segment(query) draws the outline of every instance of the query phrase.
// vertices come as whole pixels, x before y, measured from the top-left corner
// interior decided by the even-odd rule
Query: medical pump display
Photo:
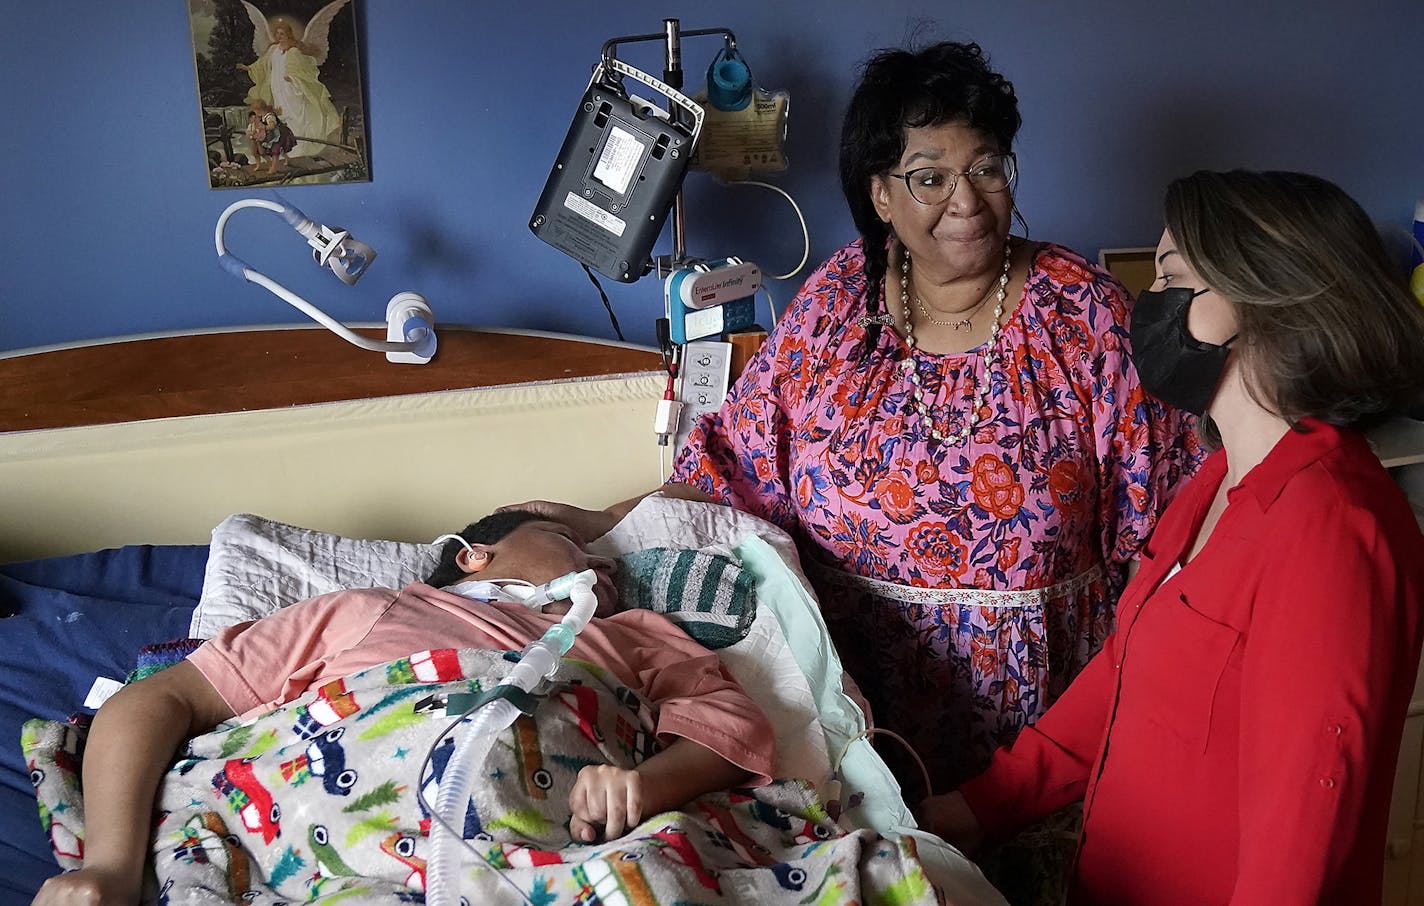
[[[594,271],[629,284],[654,271],[664,284],[664,315],[655,325],[669,383],[653,419],[660,447],[687,432],[686,389],[677,382],[685,344],[756,326],[756,294],[766,294],[773,322],[776,308],[761,268],[739,257],[697,258],[686,253],[682,184],[691,163],[727,181],[768,188],[788,198],[800,221],[807,249],[796,269],[772,279],[792,279],[805,263],[811,247],[804,219],[791,196],[775,186],[747,179],[751,174],[784,170],[788,94],[758,88],[730,30],[723,28],[683,29],[677,19],[667,18],[662,33],[618,37],[607,40],[529,223],[536,236],[580,262],[598,287]],[[724,44],[707,69],[706,88],[694,99],[683,93],[682,38],[719,36]],[[664,73],[660,80],[617,59],[620,44],[653,41],[664,44]],[[650,257],[664,224],[671,221],[671,253]],[[624,82],[656,92],[665,108],[629,92]],[[622,335],[606,294],[598,288],[620,340]]]
[[[376,253],[370,246],[356,239],[346,230],[316,223],[289,203],[261,199],[244,199],[230,205],[220,216],[215,229],[215,243],[220,265],[232,275],[265,288],[351,343],[363,349],[385,352],[388,362],[426,364],[434,357],[437,346],[433,313],[423,296],[413,292],[400,292],[389,301],[386,311],[387,335],[384,341],[369,338],[356,333],[281,284],[251,267],[248,263],[227,251],[224,236],[227,223],[236,212],[245,208],[257,208],[278,214],[298,233],[306,238],[316,265],[330,269],[346,286],[354,285],[374,260]]]
[[[665,281],[665,302],[670,324],[670,338],[673,343],[681,345],[693,340],[751,327],[755,321],[754,298],[762,283],[762,275],[759,266],[732,257],[718,261],[697,263],[674,271]]]
[[[635,282],[651,269],[650,253],[662,229],[685,174],[702,125],[703,109],[675,88],[606,54],[596,68],[532,216],[530,227],[536,236],[601,274],[623,283]],[[675,116],[623,89],[622,77],[629,77],[663,95],[682,116]]]

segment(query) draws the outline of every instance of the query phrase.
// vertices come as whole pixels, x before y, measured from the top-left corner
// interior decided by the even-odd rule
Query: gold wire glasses
[[[1012,153],[999,153],[985,156],[974,163],[965,171],[959,172],[948,168],[932,166],[921,167],[902,173],[888,173],[889,176],[904,180],[912,198],[923,205],[936,205],[942,203],[952,195],[961,177],[966,177],[977,191],[983,193],[997,193],[1010,186],[1016,175],[1016,159]]]

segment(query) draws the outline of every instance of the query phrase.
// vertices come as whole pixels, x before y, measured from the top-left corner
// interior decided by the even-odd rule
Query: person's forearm
[[[613,518],[610,523],[614,524],[623,518],[648,496],[660,489],[655,490],[644,493],[606,507],[602,512]]]
[[[661,491],[666,497],[697,502],[712,503],[718,502],[694,485],[674,482],[662,486],[654,490],[628,499],[605,508],[604,512],[613,515],[617,519],[621,519],[634,509],[642,500],[654,493]]]
[[[92,725],[84,754],[83,785],[85,813],[85,869],[102,869],[131,889],[134,901],[138,898],[144,864],[150,844],[150,825],[159,783],[181,743],[223,719],[221,714],[202,713],[170,682],[161,682],[162,674],[122,689],[101,708]],[[197,669],[185,663],[169,669],[180,672]]]
[[[742,784],[751,776],[749,772],[733,764],[714,751],[690,739],[678,738],[665,749],[638,766],[637,771],[643,779],[644,799],[643,817],[679,808],[694,798],[709,792],[728,789]]]

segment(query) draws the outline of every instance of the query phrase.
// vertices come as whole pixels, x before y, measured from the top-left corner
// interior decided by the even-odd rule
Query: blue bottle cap
[[[707,83],[708,99],[713,106],[722,111],[740,111],[749,105],[752,95],[752,84],[750,70],[735,50],[729,51],[724,49],[713,62],[708,71]]]

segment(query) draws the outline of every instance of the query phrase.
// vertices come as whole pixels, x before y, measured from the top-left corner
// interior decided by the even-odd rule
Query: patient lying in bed
[[[619,612],[610,561],[588,555],[569,528],[530,513],[498,513],[467,528],[451,545],[428,585],[340,592],[303,601],[258,621],[231,626],[174,667],[122,690],[99,710],[84,755],[84,868],[47,882],[35,902],[137,903],[150,842],[148,823],[161,782],[168,788],[206,757],[223,768],[211,781],[233,807],[224,824],[270,848],[281,834],[280,809],[254,769],[289,724],[298,743],[311,738],[305,755],[270,764],[295,787],[332,795],[333,812],[347,812],[367,796],[398,795],[395,786],[356,789],[358,772],[346,769],[347,727],[336,722],[355,711],[356,687],[386,664],[372,684],[386,690],[398,672],[429,681],[457,681],[500,666],[503,659],[444,649],[518,650],[556,622],[567,605],[552,604],[544,614],[516,604],[472,601],[458,594],[461,580],[498,578],[540,583],[590,567],[599,573],[597,614],[570,651],[575,676],[558,696],[583,732],[585,749],[567,758],[580,766],[567,797],[567,832],[538,815],[524,815],[521,830],[547,844],[619,837],[643,820],[712,791],[767,784],[774,757],[773,731],[763,714],[710,653],[658,614],[642,610]],[[326,824],[312,826],[289,854],[309,876],[307,887],[356,873],[336,852]],[[246,720],[266,714],[239,743],[229,734],[209,750],[196,743],[174,770],[164,774],[181,744],[234,717]],[[384,851],[413,870],[405,883],[419,891],[424,861],[414,858],[415,838],[395,833]],[[641,733],[633,720],[599,722],[597,694],[603,678],[612,704],[631,706],[651,732]],[[535,780],[525,790],[539,800],[554,786],[551,773],[524,763],[539,754],[538,742],[513,762]],[[229,851],[228,892],[241,895]],[[405,774],[407,785],[417,785],[418,751]],[[594,763],[614,749],[622,751],[621,764]],[[373,746],[378,724],[368,723],[360,739]],[[187,819],[197,829],[214,821],[197,811]],[[613,747],[601,725],[614,729],[622,744]],[[292,714],[267,714],[293,702]]]

